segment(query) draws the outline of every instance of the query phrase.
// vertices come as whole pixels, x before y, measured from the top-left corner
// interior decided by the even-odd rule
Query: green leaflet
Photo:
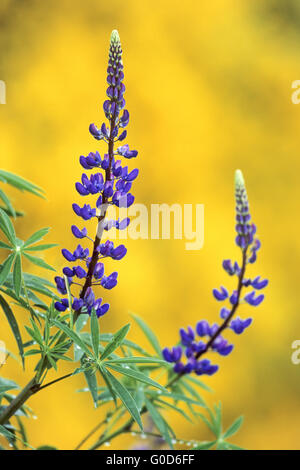
[[[238,431],[242,424],[244,419],[243,416],[238,417],[233,423],[227,430],[223,435],[223,438],[226,439],[231,436],[235,434]]]
[[[139,411],[133,398],[131,395],[121,382],[119,382],[107,369],[106,372],[109,378],[111,384],[115,393],[120,399],[131,415],[132,417],[137,423],[141,429],[143,431],[143,427]]]
[[[44,192],[45,191],[36,185],[21,177],[7,171],[1,170],[0,171],[0,181],[7,183],[13,186],[21,191],[26,191],[36,195],[40,197],[44,198],[43,194]]]
[[[96,358],[98,358],[99,354],[100,333],[99,324],[99,323],[94,307],[92,310],[91,317],[91,325],[90,323],[91,329],[91,333],[92,345],[94,353]],[[104,349],[102,356],[103,356],[105,350]]]
[[[24,252],[23,254],[29,261],[38,266],[52,271],[57,271],[43,260],[43,259],[30,255],[29,254]]]
[[[10,200],[6,194],[0,189],[0,197],[4,203],[5,205],[6,203],[7,208],[11,214],[12,216],[12,217],[16,218],[16,213],[14,207],[12,205]]]
[[[140,372],[135,370],[128,367],[119,367],[119,366],[107,363],[107,367],[108,367],[113,370],[129,377],[141,382],[159,389],[163,391],[167,390],[157,382],[151,379],[146,375]]]
[[[130,324],[127,324],[118,331],[107,345],[101,355],[101,360],[103,360],[109,356],[114,350],[118,348],[127,334],[130,328]]]
[[[148,410],[153,421],[158,430],[161,434],[172,450],[173,447],[170,436],[168,426],[166,422],[158,410],[153,404],[152,402],[145,397],[145,405]]]
[[[53,320],[53,324],[63,331],[68,337],[72,339],[72,341],[76,344],[86,353],[88,357],[92,357],[92,353],[76,332],[72,330],[65,324],[57,320]]]
[[[1,209],[0,210],[0,228],[11,243],[14,247],[15,247],[17,243],[15,231],[12,223],[8,215]]]
[[[92,397],[94,404],[95,408],[97,407],[98,397],[98,387],[97,380],[95,372],[91,369],[87,369],[83,371]]]
[[[13,279],[14,289],[17,296],[18,298],[20,295],[21,288],[22,282],[22,276],[21,261],[21,257],[20,253],[17,253],[15,260],[13,271]]]
[[[16,253],[13,253],[8,256],[8,257],[4,262],[1,267],[0,278],[0,285],[3,285],[7,278],[9,274],[13,263],[16,255],[14,254]]]
[[[154,349],[158,356],[161,356],[161,348],[158,340],[155,334],[145,322],[142,318],[136,315],[132,314],[132,316],[145,335],[148,340]]]
[[[147,357],[139,357],[133,356],[131,357],[122,358],[116,359],[112,359],[105,362],[113,364],[121,363],[120,364],[126,363],[124,364],[135,363],[154,364],[159,364],[164,365],[167,363],[162,359]]]
[[[39,241],[49,232],[50,228],[48,227],[40,229],[33,234],[24,242],[23,249],[25,249],[29,246]]]
[[[24,368],[24,356],[23,343],[18,325],[18,324],[14,315],[10,307],[4,298],[0,295],[0,303],[4,313],[7,319],[14,336],[19,350],[20,355],[22,359],[23,366]]]

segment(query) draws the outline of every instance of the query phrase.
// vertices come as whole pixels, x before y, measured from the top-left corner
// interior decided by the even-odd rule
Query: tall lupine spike
[[[93,243],[92,255],[89,257],[89,249],[85,249],[80,245],[72,252],[66,249],[61,250],[63,255],[69,263],[81,260],[87,266],[87,271],[80,266],[71,267],[64,267],[63,271],[73,289],[78,283],[73,282],[73,277],[83,281],[78,298],[71,291],[74,314],[74,322],[82,312],[90,314],[94,308],[99,318],[109,310],[109,304],[102,304],[102,298],[96,299],[94,289],[96,285],[106,289],[111,289],[117,285],[118,274],[116,271],[104,276],[104,264],[98,262],[100,258],[110,257],[114,260],[121,260],[126,254],[127,250],[124,245],[115,246],[109,239],[105,243],[101,243],[103,229],[108,230],[114,227],[119,230],[126,229],[130,222],[130,218],[106,221],[106,214],[108,206],[113,204],[119,207],[128,207],[134,202],[134,197],[130,192],[133,180],[138,176],[138,169],[134,169],[128,173],[128,166],[122,167],[121,160],[115,160],[115,155],[120,155],[129,159],[137,156],[138,152],[130,149],[126,144],[115,150],[114,145],[116,141],[125,139],[127,134],[123,129],[129,123],[129,113],[125,108],[120,118],[120,112],[125,106],[124,94],[125,90],[122,57],[122,50],[118,31],[114,30],[111,34],[107,75],[108,86],[107,91],[108,98],[104,103],[103,107],[105,115],[109,122],[109,127],[104,123],[98,127],[94,124],[89,125],[89,132],[97,141],[102,140],[108,144],[107,153],[102,157],[98,151],[89,153],[87,157],[80,156],[79,162],[85,170],[97,170],[98,172],[89,176],[84,172],[80,182],[75,183],[75,187],[80,196],[87,197],[94,196],[93,205],[85,204],[81,207],[75,202],[72,207],[76,215],[84,220],[97,219],[97,233]],[[72,225],[71,229],[75,238],[93,240],[88,236],[86,227],[80,230],[76,225]],[[67,291],[64,278],[57,276],[56,281],[58,291],[64,295]],[[58,311],[65,311],[69,306],[69,300],[65,298],[58,302],[54,305]]]
[[[230,295],[223,285],[218,289],[213,289],[213,295],[218,302],[229,302],[228,308],[222,307],[220,312],[221,324],[210,325],[206,320],[202,320],[197,323],[195,330],[189,326],[187,330],[180,329],[180,345],[172,349],[164,348],[162,352],[163,356],[167,362],[174,363],[174,372],[178,374],[171,383],[176,381],[182,375],[193,372],[199,375],[212,375],[219,369],[218,365],[214,365],[207,359],[202,359],[202,356],[212,351],[216,352],[224,357],[230,354],[234,346],[227,341],[221,334],[229,329],[240,335],[252,322],[252,318],[242,319],[238,317],[233,318],[241,302],[242,290],[246,288],[255,289],[245,295],[242,300],[251,306],[257,306],[265,299],[263,294],[256,295],[256,291],[265,288],[269,281],[256,276],[253,280],[245,278],[246,267],[248,263],[254,263],[256,259],[256,253],[260,246],[259,240],[254,238],[256,227],[251,221],[251,216],[249,210],[249,204],[244,179],[241,171],[237,170],[235,174],[236,224],[237,235],[236,244],[241,249],[242,257],[241,268],[238,263],[227,259],[221,264],[228,275],[237,277],[237,286]],[[183,350],[187,359],[185,363],[181,360]],[[205,343],[202,338],[206,338]]]

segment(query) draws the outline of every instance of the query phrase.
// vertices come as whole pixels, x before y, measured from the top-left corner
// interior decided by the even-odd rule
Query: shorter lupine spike
[[[247,263],[254,263],[256,259],[256,253],[261,245],[259,240],[253,238],[257,227],[251,221],[248,199],[243,176],[241,170],[236,170],[235,177],[236,217],[237,224],[236,229],[238,233],[236,242],[242,251],[242,265],[225,258],[223,262],[223,268],[231,276],[236,275],[238,279],[238,286],[230,295],[228,290],[222,286],[218,289],[213,289],[213,295],[217,301],[229,301],[229,308],[223,306],[220,311],[220,316],[223,321],[221,325],[215,323],[211,325],[205,320],[198,321],[195,330],[189,326],[187,330],[180,328],[180,336],[183,352],[187,359],[186,363],[180,360],[176,362],[170,349],[164,348],[163,357],[169,362],[174,362],[173,371],[180,376],[194,371],[197,375],[211,375],[218,371],[218,365],[212,363],[207,359],[198,359],[211,350],[223,356],[228,356],[235,347],[220,334],[228,329],[232,330],[237,334],[241,334],[252,322],[252,317],[244,320],[239,317],[233,318],[240,303],[242,289],[253,287],[255,290],[245,295],[242,299],[250,305],[257,306],[265,299],[263,294],[257,295],[256,290],[260,290],[267,286],[268,280],[257,276],[252,280],[245,277]],[[206,342],[202,341],[197,342],[196,334],[201,338],[206,338]],[[251,254],[247,260],[247,252],[248,248]]]

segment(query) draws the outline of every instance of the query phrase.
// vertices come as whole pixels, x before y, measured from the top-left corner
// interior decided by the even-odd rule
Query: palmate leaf
[[[92,347],[96,358],[97,356],[97,359],[99,355],[99,351],[100,335],[99,324],[95,309],[92,309],[91,316],[91,331]]]
[[[209,392],[212,392],[212,389],[209,387],[207,385],[197,378],[189,375],[186,375],[185,380],[189,381],[196,385],[197,385],[205,390]]]
[[[100,365],[100,372],[103,378],[107,388],[107,391],[103,393],[107,395],[108,395],[107,401],[113,399],[116,407],[117,407],[117,396],[112,383],[111,384],[110,378],[108,372],[104,367]],[[102,404],[105,399],[104,397],[103,399],[103,394],[100,394],[98,398],[98,400],[101,400]]]
[[[7,238],[11,243],[15,248],[17,244],[17,243],[15,231],[12,223],[8,215],[1,208],[0,211],[0,228]]]
[[[172,450],[173,447],[170,436],[169,431],[169,427],[166,422],[165,420],[158,410],[153,404],[152,402],[145,397],[145,405],[156,427],[161,434],[165,441],[166,441]]]
[[[2,209],[8,216],[12,217],[14,216],[13,214],[7,207],[0,205],[0,209]],[[20,217],[24,216],[24,212],[16,210],[15,213],[16,217]]]
[[[19,387],[14,381],[0,377],[0,394],[2,394],[7,391],[15,389],[18,389]]]
[[[24,252],[23,255],[32,263],[38,266],[52,271],[56,271],[53,267],[48,264],[42,259],[28,254],[29,253]]]
[[[128,367],[122,367],[115,365],[107,363],[107,367],[108,367],[113,370],[129,377],[141,382],[159,389],[163,391],[167,391],[164,387],[157,382],[151,379],[146,375],[136,370],[132,369]]]
[[[12,248],[12,246],[7,244],[8,243],[5,243],[1,241],[0,242],[0,248],[7,249],[11,250]]]
[[[10,272],[16,255],[14,254],[16,253],[11,253],[8,257],[4,262],[1,267],[0,278],[0,285],[3,285],[7,278]]]
[[[145,322],[143,319],[136,315],[132,314],[132,316],[145,335],[148,340],[154,349],[158,356],[161,356],[161,348],[158,340],[155,334]]]
[[[236,433],[239,429],[241,426],[243,422],[243,416],[241,416],[235,420],[231,426],[227,429],[223,435],[223,438],[226,439],[230,437]]]
[[[9,184],[14,187],[20,190],[21,191],[26,191],[36,195],[40,197],[44,198],[43,194],[44,190],[34,184],[23,178],[7,171],[1,170],[0,171],[0,181]]]
[[[214,441],[205,441],[201,443],[192,449],[195,450],[208,450],[212,448],[217,442],[216,440]]]
[[[163,359],[148,357],[142,357],[133,356],[129,357],[115,359],[111,359],[107,361],[106,360],[106,364],[129,364],[133,363],[148,364],[155,364],[166,365],[166,363]]]
[[[3,435],[10,443],[11,439],[16,439],[23,443],[23,444],[33,450],[35,450],[35,448],[33,447],[15,434],[6,429],[7,428],[1,425],[0,426],[0,435]]]
[[[26,251],[41,251],[45,250],[58,246],[58,244],[40,244],[42,245],[28,246],[26,249]]]
[[[18,422],[19,429],[18,431],[23,441],[24,442],[28,442],[28,438],[25,426],[24,425],[21,418],[18,416],[16,416],[17,424]],[[25,447],[24,443],[23,446],[24,447]]]
[[[180,384],[181,386],[181,390],[182,388],[184,389],[192,396],[198,400],[204,403],[204,401],[197,391],[187,382],[183,380],[182,379]]]
[[[114,351],[121,345],[123,340],[127,334],[130,328],[130,324],[128,324],[123,327],[116,333],[114,335],[111,340],[106,346],[101,356],[101,360],[103,360],[107,358]]]
[[[39,276],[27,273],[24,273],[24,277],[25,283],[26,285],[30,283],[38,285],[41,284],[44,286],[50,287],[51,288],[55,288],[55,285],[47,279],[43,278]]]
[[[218,405],[215,404],[214,406],[215,414],[214,418],[212,412],[209,411],[211,415],[213,421],[215,425],[217,436],[220,436],[222,432],[222,406],[220,401]]]
[[[23,272],[23,276],[25,284],[27,289],[35,291],[40,293],[48,297],[53,299],[58,300],[59,298],[56,293],[51,291],[49,288],[55,288],[54,284],[53,284],[46,279]],[[9,275],[4,284],[7,288],[13,288],[13,280],[11,275]]]
[[[29,246],[34,244],[42,239],[43,239],[44,236],[47,235],[50,229],[51,228],[48,227],[40,229],[33,234],[24,242],[23,249],[27,249]]]
[[[18,324],[14,315],[10,307],[4,298],[0,295],[0,303],[4,313],[7,319],[14,336],[19,350],[20,355],[22,359],[23,366],[24,368],[24,356],[23,343],[20,332]]]
[[[133,349],[141,354],[145,356],[151,356],[151,355],[137,344],[125,338],[122,342],[122,345],[125,346],[130,347],[128,348]],[[110,342],[112,340],[113,334],[109,333],[102,333],[104,334],[100,334],[100,341],[106,343]],[[76,324],[76,326],[78,322],[77,320]],[[82,315],[79,317],[80,318]]]
[[[176,411],[182,415],[186,419],[190,422],[193,423],[192,419],[185,413],[185,411],[175,405],[160,399],[156,398],[155,397],[155,402],[158,403],[163,406],[166,407],[170,408]]]
[[[192,404],[207,408],[206,407],[206,406],[202,399],[200,400],[196,400],[179,393],[173,393],[163,392],[157,393],[157,392],[150,389],[147,389],[147,394],[151,395],[151,396],[160,398],[163,396],[168,397],[172,399],[176,402],[178,401],[182,401],[188,404]]]
[[[14,289],[17,296],[18,297],[20,296],[20,292],[22,283],[22,276],[21,261],[21,257],[20,253],[17,253],[15,260],[13,271],[13,279]]]
[[[65,323],[62,323],[58,320],[53,320],[53,324],[60,329],[76,344],[86,353],[88,357],[92,357],[92,353],[80,337],[75,331],[70,329]]]
[[[84,361],[82,357],[81,363],[85,378],[92,397],[95,408],[97,407],[98,397],[98,386],[95,371],[90,368],[88,369],[84,369]]]
[[[221,403],[217,404],[219,405],[214,405],[213,410],[207,408],[207,411],[210,419],[206,418],[203,414],[199,413],[197,413],[212,432],[217,438],[218,440],[222,438],[222,412]]]
[[[134,420],[135,420],[141,429],[143,431],[143,427],[139,411],[133,398],[131,395],[121,382],[120,382],[107,370],[106,369],[106,373],[109,378],[111,384],[116,395],[117,395],[129,412]]]
[[[0,197],[6,206],[8,210],[15,219],[16,217],[16,213],[14,207],[12,205],[10,200],[6,194],[0,189]]]

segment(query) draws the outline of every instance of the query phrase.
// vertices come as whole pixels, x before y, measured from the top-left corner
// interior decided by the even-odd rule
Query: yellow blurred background
[[[101,322],[102,332],[114,331],[130,320],[129,311],[137,312],[154,328],[162,344],[172,346],[177,340],[179,327],[207,318],[211,322],[218,321],[218,306],[210,291],[222,283],[230,288],[235,286],[221,268],[222,259],[240,255],[234,244],[234,211],[233,176],[235,168],[241,168],[246,179],[252,212],[262,243],[259,259],[249,273],[270,278],[266,301],[257,309],[242,308],[241,315],[254,314],[255,322],[241,337],[228,334],[236,346],[230,357],[220,360],[222,370],[205,381],[214,389],[214,395],[204,394],[209,403],[223,400],[225,422],[229,424],[242,413],[246,421],[233,442],[249,449],[300,449],[300,367],[291,363],[291,343],[300,336],[300,317],[298,277],[300,250],[298,231],[300,106],[291,103],[291,83],[300,77],[300,6],[297,0],[275,0],[153,1],[39,0],[0,0],[0,77],[7,85],[6,105],[0,105],[0,166],[33,181],[46,190],[47,201],[10,190],[17,208],[25,209],[27,216],[16,223],[18,236],[24,238],[43,226],[53,227],[47,241],[61,245],[49,251],[47,260],[59,270],[63,265],[60,247],[74,248],[75,243],[69,227],[77,221],[70,204],[79,199],[73,186],[80,176],[79,155],[98,149],[103,154],[105,148],[88,134],[89,123],[103,123],[102,103],[105,99],[107,58],[110,32],[115,28],[119,29],[124,53],[126,100],[131,117],[128,143],[140,153],[135,163],[141,170],[134,188],[137,203],[205,203],[205,240],[203,249],[195,252],[185,250],[184,240],[139,240],[126,242],[129,254],[117,267],[120,273],[118,287],[104,296],[111,302],[111,309]],[[70,450],[102,418],[103,409],[94,410],[90,396],[74,392],[85,384],[82,376],[78,375],[33,397],[29,403],[39,419],[27,423],[31,445],[50,444]],[[210,435],[201,422],[192,426],[170,414],[170,419],[181,438],[210,439]],[[29,361],[25,374],[14,360],[10,360],[0,373],[22,384],[29,380],[33,361]],[[16,347],[2,314],[0,337],[14,353]],[[111,448],[120,449],[133,445],[132,437],[114,440]],[[132,324],[131,337],[147,345],[137,327]],[[28,319],[26,313],[20,310],[18,316],[23,331]],[[61,364],[58,371],[62,374],[71,368]]]

